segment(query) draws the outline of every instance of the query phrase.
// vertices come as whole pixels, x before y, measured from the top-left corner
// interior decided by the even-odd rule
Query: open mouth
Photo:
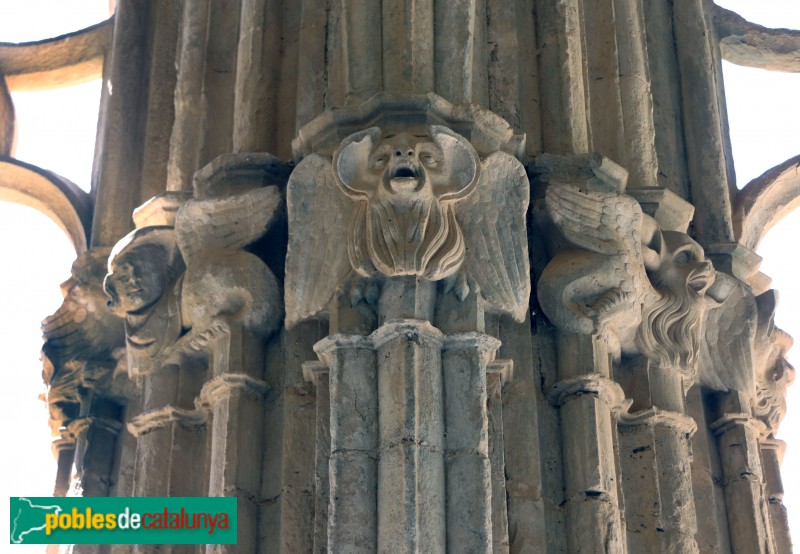
[[[417,189],[420,181],[418,172],[414,168],[407,165],[399,165],[393,172],[393,173],[389,179],[392,189],[397,192],[410,192]]]

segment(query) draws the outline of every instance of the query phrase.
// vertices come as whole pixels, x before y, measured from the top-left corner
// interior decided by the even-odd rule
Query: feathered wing
[[[485,301],[500,312],[509,314],[517,321],[524,320],[528,307],[531,290],[527,237],[526,215],[529,202],[529,185],[525,170],[521,163],[512,156],[503,152],[494,152],[483,163],[480,179],[473,194],[456,206],[456,216],[463,233],[466,247],[464,266],[467,273],[478,286]]]
[[[228,197],[200,200],[189,200],[178,212],[176,219],[176,234],[179,247],[187,264],[202,250],[240,249],[261,237],[265,233],[281,202],[280,192],[275,185],[251,190],[245,193]]]
[[[348,254],[348,226],[352,218],[354,204],[336,186],[331,161],[318,155],[311,155],[303,160],[291,174],[287,189],[287,206],[289,227],[293,230],[289,239],[286,266],[285,302],[288,327],[312,317],[326,309],[337,287],[352,269]]]
[[[700,385],[715,390],[726,392],[732,390],[751,393],[755,393],[755,384],[753,350],[758,316],[758,310],[755,298],[743,283],[725,273],[717,272],[716,277],[718,282],[715,287],[722,285],[732,288],[723,303],[707,311],[705,322],[705,339],[701,344],[697,380]]]
[[[113,350],[121,345],[124,339],[122,321],[112,313],[106,304],[106,298],[99,283],[91,286],[85,284],[70,291],[57,311],[42,322],[42,329],[45,341],[43,349],[48,358],[64,361],[75,359],[84,359],[97,358],[110,355]]]
[[[584,192],[573,186],[561,184],[548,187],[545,199],[546,207],[553,221],[568,241],[580,248],[607,256],[619,257],[620,261],[619,273],[621,291],[638,296],[651,289],[646,273],[642,251],[642,240],[641,236],[643,216],[641,208],[636,200],[626,195],[609,192]]]

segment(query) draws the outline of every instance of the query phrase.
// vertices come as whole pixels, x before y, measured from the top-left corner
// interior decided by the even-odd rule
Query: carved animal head
[[[756,297],[759,314],[754,346],[754,359],[756,379],[756,398],[753,413],[766,424],[771,435],[777,433],[780,424],[786,413],[786,397],[787,389],[795,380],[795,369],[786,357],[793,344],[792,337],[773,323],[778,300],[777,290],[770,290]]]
[[[443,127],[430,126],[427,134],[415,135],[405,132],[384,134],[376,126],[346,138],[333,156],[334,175],[341,191],[359,204],[350,226],[349,253],[353,267],[365,276],[380,273],[390,276],[407,275],[420,275],[432,280],[439,280],[455,272],[461,265],[464,255],[464,241],[450,203],[465,197],[474,189],[479,177],[480,159],[467,139]]]
[[[698,354],[706,306],[705,295],[714,281],[715,273],[711,262],[706,259],[702,247],[684,233],[664,230],[661,234],[660,255],[660,265],[648,275],[659,296],[656,300],[644,306],[643,319],[636,336],[637,346],[646,356],[663,367],[674,367],[693,374]]]
[[[107,274],[104,281],[104,288],[110,299],[109,306],[119,315],[143,313],[153,306],[164,293],[169,285],[183,269],[183,262],[174,240],[172,227],[149,227],[135,230],[116,244],[109,257]]]

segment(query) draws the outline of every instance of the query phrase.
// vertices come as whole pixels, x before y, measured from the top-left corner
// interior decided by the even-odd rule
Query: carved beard
[[[659,290],[660,298],[651,304],[644,307],[642,321],[637,331],[636,342],[639,351],[662,368],[676,368],[693,374],[699,349],[699,343],[702,331],[703,319],[700,301],[687,286],[675,291],[664,289]]]
[[[349,247],[350,258],[354,268],[365,276],[378,272],[388,276],[419,275],[433,281],[442,279],[455,272],[461,265],[465,252],[464,240],[452,208],[448,205],[441,205],[433,195],[422,194],[411,199],[398,199],[396,195],[378,195],[368,203],[360,202],[351,225]]]

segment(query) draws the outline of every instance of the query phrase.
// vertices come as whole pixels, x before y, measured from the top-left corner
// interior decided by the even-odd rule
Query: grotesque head
[[[715,273],[711,262],[706,259],[702,247],[684,233],[663,230],[660,240],[660,265],[648,275],[659,296],[656,300],[644,306],[643,319],[636,336],[636,341],[640,351],[653,361],[664,367],[678,368],[690,374],[694,372],[705,313],[705,295],[714,281]]]
[[[357,214],[351,223],[349,249],[352,266],[363,275],[379,273],[390,276],[407,275],[420,275],[432,280],[442,279],[456,271],[464,258],[464,242],[450,203],[468,195],[477,183],[480,165],[477,153],[466,139],[443,127],[430,126],[427,133],[413,134],[405,132],[383,134],[380,128],[374,127],[347,137],[335,153],[333,161],[337,183],[343,192],[358,203]]]
[[[133,314],[141,314],[153,306],[161,297],[174,278],[182,269],[182,261],[172,238],[172,229],[168,227],[151,227],[135,230],[124,238],[114,247],[109,258],[107,274],[104,281],[104,288],[110,299],[109,305],[118,315]]]

